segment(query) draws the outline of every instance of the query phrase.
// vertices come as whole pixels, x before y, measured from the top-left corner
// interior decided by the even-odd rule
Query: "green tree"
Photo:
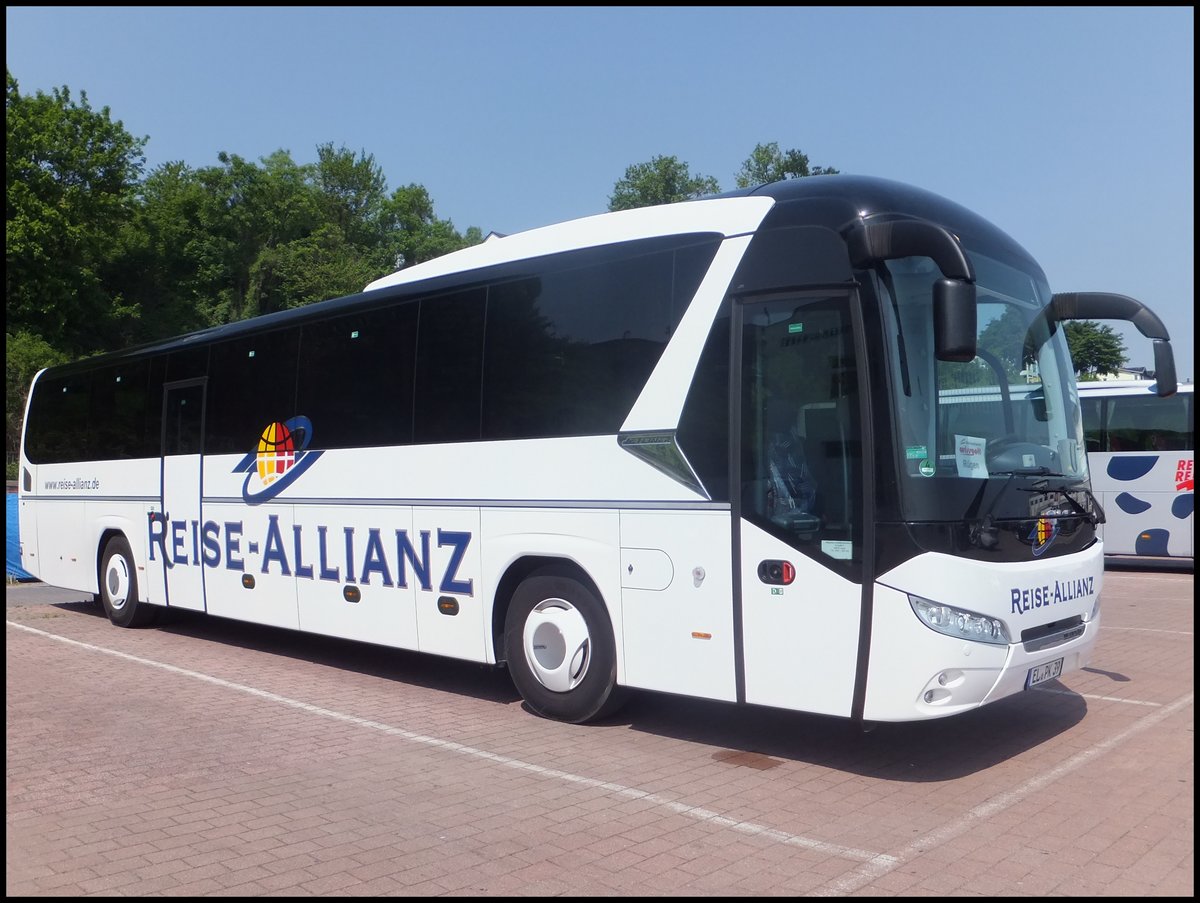
[[[673,156],[654,156],[648,163],[635,164],[627,168],[623,177],[615,184],[608,209],[612,211],[623,210],[693,199],[720,192],[719,182],[713,177],[691,174],[688,164]]]
[[[1024,380],[1022,372],[1036,358],[1032,340],[1028,335],[1028,323],[1023,309],[1005,304],[1003,313],[989,322],[979,335],[980,360],[986,355],[994,360],[998,360],[1006,374],[1009,383],[1018,383]],[[989,368],[990,380],[993,385],[998,378]],[[983,309],[993,308],[993,305],[985,305]]]
[[[359,292],[380,273],[363,250],[350,244],[338,226],[328,222],[308,235],[277,246],[263,248],[252,269],[248,293],[261,313],[298,307],[318,301]]]
[[[473,226],[462,235],[448,220],[438,219],[426,189],[413,183],[389,195],[384,174],[371,155],[325,144],[318,146],[316,163],[298,164],[285,149],[253,162],[223,151],[217,165],[194,169],[178,161],[159,166],[141,181],[146,138],[133,138],[106,108],[93,111],[84,92],[75,102],[67,88],[24,97],[13,75],[8,72],[6,98],[6,244],[7,444],[15,452],[26,384],[40,366],[356,292],[383,274],[482,241],[482,232]]]
[[[216,325],[358,292],[369,282],[390,271],[481,241],[478,228],[461,236],[449,222],[437,218],[425,188],[411,184],[388,196],[384,175],[371,155],[325,144],[318,147],[316,164],[297,164],[287,151],[279,150],[255,164],[231,153],[219,154],[219,165],[190,172],[158,170],[147,181],[146,201],[162,207],[144,211],[144,222],[162,225],[149,234],[165,235],[167,219],[184,224],[170,247],[157,246],[184,274],[183,281],[162,288],[164,297],[181,294],[179,305],[171,301],[164,320],[190,308],[201,325]]]
[[[261,184],[265,178],[263,168],[234,154],[222,152],[218,154],[219,165],[199,168],[194,175],[200,187],[200,198],[185,251],[195,273],[192,283],[197,311],[208,326],[226,323],[258,314],[257,306],[248,301],[252,268],[266,247],[271,247],[295,236],[281,227],[286,218],[296,213],[297,204],[284,199],[280,184],[270,191]],[[294,189],[304,184],[304,178],[297,172],[291,180],[280,170],[295,170],[287,152],[277,151],[273,168],[281,183],[290,181]],[[316,197],[310,197],[314,215],[305,218],[309,224],[316,222]],[[278,209],[266,209],[273,201],[281,204]]]
[[[209,199],[210,222],[218,241],[215,250],[225,250],[218,293],[219,307],[212,312],[217,323],[243,319],[323,299],[319,297],[292,298],[281,292],[281,283],[273,268],[292,242],[304,242],[324,225],[330,212],[315,181],[315,166],[296,164],[288,151],[281,149],[262,159],[259,167],[235,155],[223,154],[217,158],[225,165],[225,172],[211,172],[215,192]]]
[[[141,314],[131,323],[123,344],[130,345],[184,333],[209,325],[203,314],[201,301],[204,291],[199,275],[198,248],[201,244],[200,212],[206,201],[203,187],[195,170],[179,161],[157,166],[140,185],[134,215],[122,232],[120,254],[114,265],[114,282]]]
[[[767,144],[757,144],[736,175],[736,184],[738,188],[745,188],[782,180],[817,175],[838,174],[838,170],[831,167],[810,167],[808,156],[797,149],[781,150],[777,142],[771,142]]]
[[[1127,356],[1123,338],[1111,327],[1088,320],[1073,320],[1065,322],[1064,326],[1067,342],[1073,363],[1081,379],[1095,378],[1099,374],[1115,371],[1127,362]]]
[[[384,205],[385,238],[377,261],[380,275],[430,260],[456,250],[480,243],[484,239],[479,227],[469,227],[465,234],[460,234],[450,221],[437,218],[432,200],[424,186],[417,184],[409,184],[395,190]]]
[[[320,190],[325,210],[324,221],[339,228],[348,243],[363,249],[374,247],[380,243],[385,226],[384,211],[387,198],[386,178],[372,156],[361,150],[357,156],[346,148],[335,149],[330,142],[317,147],[318,155],[314,176],[316,185]]]
[[[133,216],[134,190],[144,164],[143,148],[147,139],[133,137],[106,107],[94,111],[84,91],[75,102],[66,87],[24,96],[11,72],[6,72],[6,328],[41,336],[52,347],[72,355],[90,353],[114,342],[113,328],[137,316],[137,309],[125,304],[119,287],[109,284],[112,260],[118,255],[121,230]]]
[[[383,190],[383,176],[364,153],[360,166],[352,153],[325,145],[318,147],[318,163],[309,165],[296,164],[285,150],[264,159],[259,178],[254,181],[258,193],[247,199],[253,220],[267,226],[257,239],[258,251],[249,268],[244,316],[261,315],[359,291],[365,283],[360,274],[371,270],[362,263],[368,245],[375,239],[375,226],[367,221],[371,204],[377,205]]]

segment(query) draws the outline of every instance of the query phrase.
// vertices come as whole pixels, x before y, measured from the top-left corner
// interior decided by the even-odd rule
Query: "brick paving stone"
[[[76,595],[33,586],[8,591],[6,640],[6,889],[9,896],[580,896],[852,895],[857,896],[1192,896],[1194,891],[1193,605],[1191,572],[1107,572],[1101,637],[1091,667],[1054,686],[942,721],[855,733],[836,719],[638,693],[624,712],[604,724],[575,727],[537,718],[524,711],[502,671],[295,633],[186,615],[166,627],[119,631]]]

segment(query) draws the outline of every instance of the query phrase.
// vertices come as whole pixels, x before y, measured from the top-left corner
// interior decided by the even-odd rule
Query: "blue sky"
[[[299,163],[315,161],[317,145],[328,142],[373,155],[392,188],[415,182],[429,189],[438,216],[456,225],[508,233],[603,211],[628,166],[671,154],[728,188],[755,144],[772,142],[807,153],[812,164],[912,183],[971,207],[1000,226],[1040,260],[1055,291],[1112,290],[1149,303],[1170,329],[1181,379],[1194,378],[1194,7],[933,9],[722,7],[465,8],[461,7],[93,8],[7,6],[6,10],[6,64],[24,94],[67,85],[147,141],[147,167],[178,159],[194,166],[214,165],[221,150],[256,160],[282,147]],[[1132,366],[1153,366],[1150,343],[1131,329],[1112,322],[1126,339]]]

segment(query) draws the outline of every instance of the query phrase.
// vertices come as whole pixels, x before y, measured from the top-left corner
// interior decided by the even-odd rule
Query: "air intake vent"
[[[1035,652],[1063,644],[1082,635],[1085,629],[1081,616],[1075,616],[1028,629],[1022,632],[1021,637],[1022,642],[1027,652]]]

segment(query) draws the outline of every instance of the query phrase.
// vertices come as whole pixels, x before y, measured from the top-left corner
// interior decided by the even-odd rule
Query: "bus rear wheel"
[[[601,600],[579,581],[560,575],[535,574],[520,584],[515,593],[506,618],[505,649],[510,676],[529,708],[542,717],[574,723],[596,720],[614,712],[625,699],[616,684],[616,650],[611,626]]]
[[[123,536],[115,536],[107,542],[101,561],[100,572],[100,596],[105,612],[113,624],[122,627],[139,627],[149,625],[155,618],[155,608],[139,600],[135,563],[129,544]]]

